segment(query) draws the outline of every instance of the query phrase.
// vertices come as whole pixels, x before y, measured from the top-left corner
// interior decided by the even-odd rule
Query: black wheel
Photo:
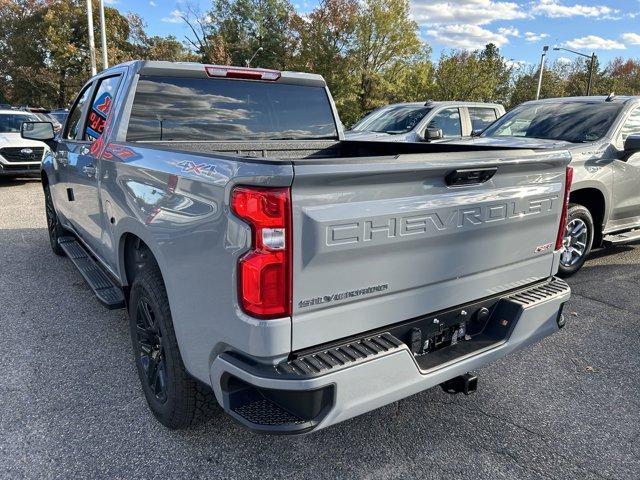
[[[567,221],[563,243],[563,248],[560,259],[559,275],[563,277],[571,276],[581,268],[586,260],[591,250],[593,243],[595,230],[592,216],[589,210],[584,206],[577,204],[570,204],[567,214]]]
[[[53,203],[49,186],[45,184],[44,188],[45,203],[45,207],[50,244],[53,251],[56,255],[63,256],[64,252],[58,242],[59,238],[64,235],[64,230],[60,223],[56,212]]]
[[[154,265],[146,268],[137,275],[131,288],[129,308],[130,328],[135,362],[146,400],[155,417],[164,425],[171,429],[184,428],[213,408],[214,397],[212,391],[206,386],[189,376],[182,361],[175,335],[166,292],[158,267]]]

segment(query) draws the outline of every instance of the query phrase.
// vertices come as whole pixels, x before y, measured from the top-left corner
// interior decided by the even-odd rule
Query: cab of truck
[[[424,102],[391,104],[374,110],[359,121],[345,134],[347,140],[381,141],[398,142],[432,142],[450,139],[467,137],[478,134],[506,112],[502,105],[491,103],[448,101],[428,101]]]

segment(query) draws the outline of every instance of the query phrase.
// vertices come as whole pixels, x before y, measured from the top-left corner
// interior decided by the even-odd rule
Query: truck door
[[[93,91],[87,112],[82,138],[79,142],[79,147],[69,159],[68,175],[69,179],[69,185],[73,190],[74,197],[73,224],[79,236],[95,251],[99,249],[103,225],[98,190],[99,168],[97,156],[92,153],[91,144],[101,137],[109,113],[113,104],[118,87],[121,79],[121,75],[112,75],[98,79],[96,87]]]
[[[634,226],[640,222],[640,152],[632,155],[624,160],[616,159],[613,164],[614,168],[614,175],[613,194],[614,198],[612,219],[620,221],[621,225],[627,223]],[[640,107],[636,107],[626,119],[620,131],[616,140],[616,146],[620,152],[624,149],[624,142],[629,135],[640,135]],[[623,221],[628,219],[628,223]]]
[[[443,138],[452,138],[461,137],[463,133],[462,123],[460,111],[459,107],[453,107],[451,108],[445,108],[437,112],[430,120],[427,128],[434,128],[441,129],[443,133]]]
[[[69,186],[68,181],[70,165],[71,160],[75,161],[75,157],[81,146],[81,132],[91,91],[92,83],[88,83],[83,89],[78,96],[69,114],[55,152],[55,178],[51,187],[56,209],[59,215],[71,222],[73,221],[73,204],[74,198],[73,191],[73,187]]]

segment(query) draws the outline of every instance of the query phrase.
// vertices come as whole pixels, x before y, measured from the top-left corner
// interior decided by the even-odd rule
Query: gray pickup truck
[[[640,97],[612,95],[606,96],[553,98],[525,103],[517,107],[483,131],[479,137],[467,140],[456,140],[456,144],[503,147],[517,147],[537,149],[566,149],[572,156],[573,177],[569,210],[560,269],[560,275],[570,276],[581,268],[593,247],[623,244],[640,240]]]
[[[51,124],[28,121],[21,130],[24,137],[47,141],[53,149],[43,161],[42,179],[51,246],[56,254],[67,254],[105,306],[128,309],[134,357],[145,397],[154,415],[169,428],[187,427],[214,398],[230,416],[251,429],[275,433],[300,433],[320,429],[439,384],[448,391],[468,393],[476,388],[477,378],[469,372],[553,333],[564,325],[563,306],[571,294],[568,285],[554,276],[559,264],[559,244],[566,206],[569,155],[561,150],[541,152],[519,149],[345,141],[331,96],[321,76],[257,69],[138,61],[110,68],[89,81],[76,99],[61,135],[53,136]]]

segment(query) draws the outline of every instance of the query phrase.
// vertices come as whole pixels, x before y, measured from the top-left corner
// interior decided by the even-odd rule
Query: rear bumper
[[[484,300],[492,305],[489,319],[482,337],[484,342],[473,345],[474,339],[419,356],[414,355],[415,346],[406,341],[406,324],[418,325],[417,320],[390,327],[388,331],[372,332],[362,337],[299,354],[296,358],[282,364],[266,366],[231,353],[224,353],[215,358],[210,369],[211,381],[216,397],[225,410],[239,422],[252,429],[272,433],[303,433],[332,425],[406,397],[483,366],[554,333],[561,327],[562,308],[570,295],[570,287],[561,280],[554,278],[502,296]],[[481,302],[437,314],[441,319],[467,308],[481,308]],[[489,341],[483,338],[492,333],[501,324],[506,330]],[[419,321],[431,323],[434,316]],[[434,364],[432,358],[440,358]]]

